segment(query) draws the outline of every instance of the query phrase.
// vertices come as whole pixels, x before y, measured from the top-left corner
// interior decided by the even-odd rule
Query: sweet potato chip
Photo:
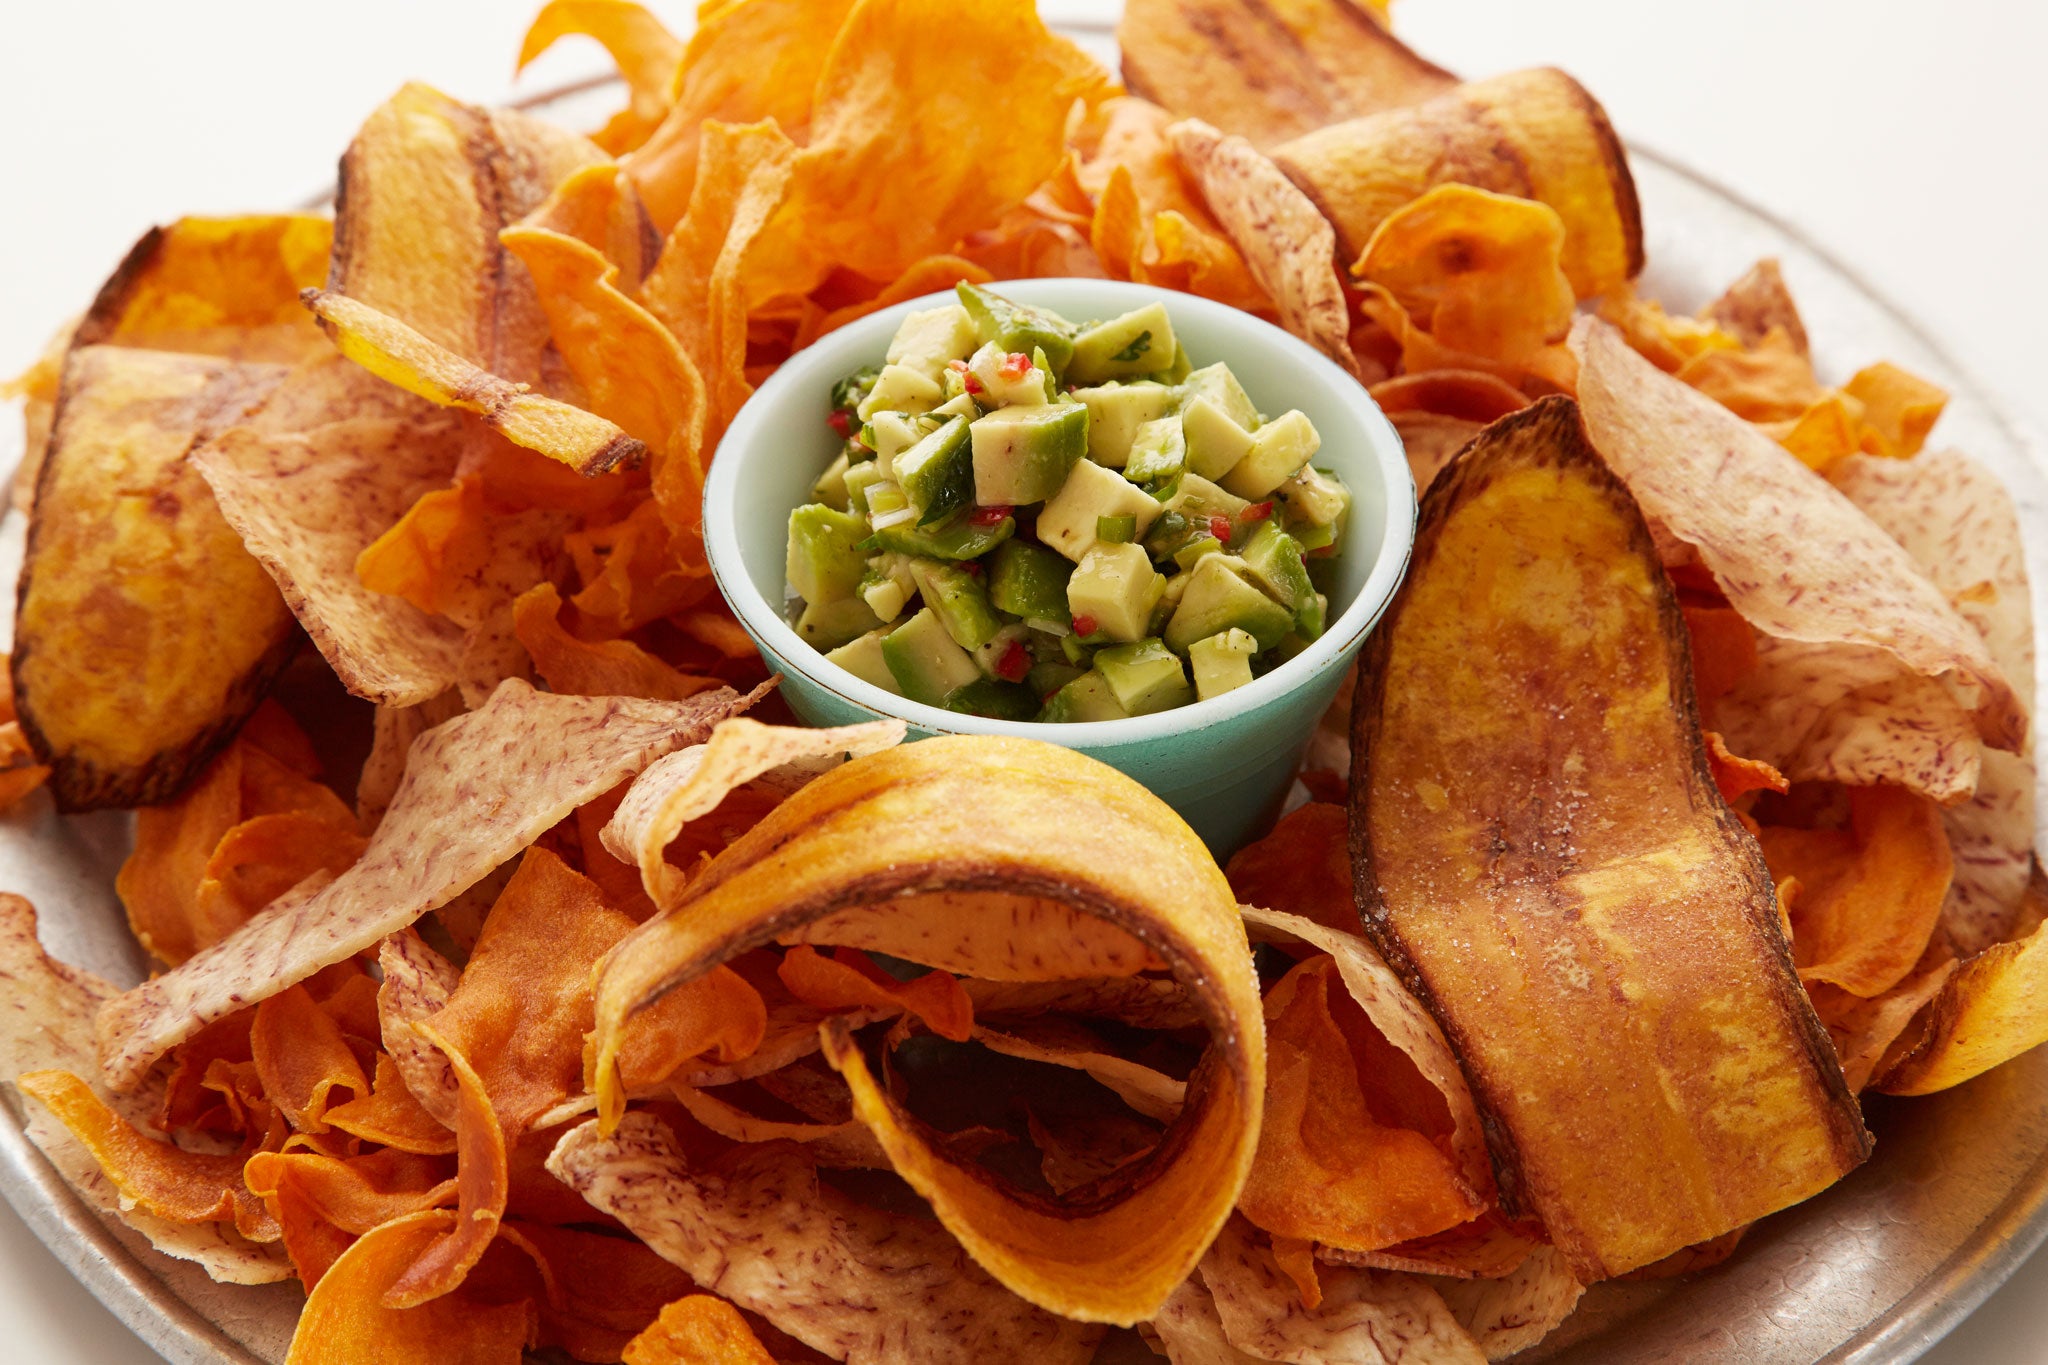
[[[443,1047],[458,1084],[455,1128],[457,1140],[457,1207],[454,1225],[420,1249],[414,1262],[384,1291],[384,1305],[394,1309],[414,1308],[457,1291],[497,1238],[509,1197],[508,1141],[481,1078],[459,1051]]]
[[[972,1003],[958,980],[947,971],[935,970],[902,982],[883,971],[858,949],[837,948],[829,959],[807,945],[797,945],[784,955],[777,969],[782,982],[798,1000],[825,1011],[857,1010],[903,1011],[915,1016],[931,1031],[954,1041],[966,1041],[973,1029]]]
[[[560,594],[552,584],[542,584],[521,595],[514,604],[515,630],[552,692],[590,696],[616,695],[679,701],[722,685],[717,679],[683,674],[626,639],[589,643],[570,634],[559,622]]]
[[[351,821],[343,825],[327,814],[293,811],[255,816],[232,828],[215,848],[195,892],[195,918],[201,929],[196,947],[217,941],[250,919],[272,901],[317,872],[339,875],[359,857],[366,843]]]
[[[501,864],[583,802],[617,784],[662,754],[704,737],[717,719],[742,707],[746,701],[727,689],[676,703],[560,697],[507,681],[483,708],[437,727],[414,743],[404,781],[362,858],[348,872],[303,898],[288,897],[178,968],[108,1002],[97,1023],[106,1075],[119,1088],[133,1087],[162,1053],[215,1018],[280,992],[323,967],[373,947]],[[437,839],[422,851],[417,841],[438,829]]]
[[[1319,1246],[1317,1256],[1332,1263],[1401,1271],[1455,1279],[1497,1279],[1513,1273],[1537,1247],[1545,1244],[1546,1236],[1540,1223],[1508,1219],[1495,1208],[1458,1228],[1372,1252],[1354,1252]]]
[[[646,892],[663,909],[677,904],[685,892],[688,876],[665,861],[665,851],[688,823],[710,813],[737,788],[785,765],[875,752],[900,743],[906,730],[902,721],[882,721],[824,730],[769,726],[743,718],[717,726],[707,744],[681,751],[652,765],[633,783],[604,832],[605,844],[618,858],[638,867]]]
[[[1333,222],[1344,259],[1357,260],[1384,218],[1435,186],[1453,183],[1546,203],[1560,215],[1565,227],[1562,269],[1581,298],[1614,292],[1642,270],[1643,242],[1639,207],[1623,148],[1599,103],[1567,74],[1543,67],[1461,85],[1423,103],[1322,128],[1272,149],[1274,158]]]
[[[436,404],[475,413],[491,427],[515,443],[553,458],[581,474],[592,475],[639,464],[646,454],[645,446],[605,419],[490,373],[434,342],[410,326],[351,297],[327,291],[308,290],[306,301],[342,354],[384,380]]]
[[[1781,331],[1746,349],[1711,349],[1686,361],[1677,371],[1678,378],[1747,420],[1760,423],[1796,421],[1826,397],[1806,356],[1794,348],[1788,336]]]
[[[267,1096],[277,1105],[298,1132],[325,1133],[324,1113],[330,1104],[341,1103],[337,1090],[351,1098],[368,1096],[371,1090],[360,1064],[336,1022],[318,1006],[304,986],[294,986],[258,1003],[251,1031],[252,1056]]]
[[[370,1093],[329,1108],[323,1116],[330,1127],[360,1139],[405,1152],[426,1155],[444,1155],[456,1151],[453,1131],[428,1112],[408,1088],[399,1069],[388,1054],[380,1053],[376,1059]]]
[[[1283,326],[1356,375],[1357,365],[1349,344],[1349,308],[1335,270],[1335,235],[1316,207],[1271,160],[1241,137],[1228,137],[1199,120],[1184,120],[1167,130],[1176,153],[1192,179],[1200,186],[1206,205],[1236,245],[1258,285],[1273,300]]]
[[[1859,371],[1843,387],[1846,394],[1863,404],[1864,424],[1870,454],[1901,459],[1918,453],[1947,403],[1946,391],[1889,363],[1881,362]]]
[[[330,220],[307,213],[219,219],[189,218],[146,232],[103,286],[74,336],[74,346],[106,344],[258,362],[293,363],[319,354],[324,349],[316,330],[296,302],[300,289],[319,284],[326,274],[333,229]]]
[[[1876,1075],[1889,1050],[1946,983],[1959,964],[1943,950],[1932,947],[1912,973],[1884,993],[1867,999],[1827,984],[1809,985],[1809,994],[1836,1047],[1852,1091],[1860,1092]]]
[[[1359,924],[1348,844],[1348,815],[1341,805],[1313,801],[1284,816],[1269,835],[1237,851],[1225,869],[1239,901],[1305,918],[1328,928],[1355,935]]]
[[[1703,736],[1714,783],[1724,802],[1732,804],[1739,798],[1751,792],[1762,790],[1783,793],[1789,789],[1789,783],[1776,769],[1763,762],[1738,756],[1729,751],[1723,738],[1716,732],[1706,731]]]
[[[1888,1093],[1906,1095],[1929,1094],[1957,1085],[2048,1040],[2048,941],[2048,937],[2038,925],[2025,938],[1996,944],[1954,969],[1930,1004],[1879,1065],[1875,1088]]]
[[[1484,425],[1528,405],[1529,396],[1497,376],[1483,371],[1439,370],[1399,376],[1371,385],[1371,393],[1383,411],[1391,416],[1402,413],[1436,414]]]
[[[523,38],[516,68],[520,70],[566,36],[583,35],[599,41],[613,59],[631,94],[630,112],[636,123],[649,131],[660,122],[674,100],[674,85],[683,59],[684,45],[646,8],[629,0],[549,0],[535,17]]]
[[[1901,781],[1940,801],[1966,796],[1976,780],[1976,752],[1966,741],[1913,751],[1900,744],[1912,730],[1947,738],[1955,727],[1936,728],[1944,706],[1992,747],[2018,749],[2028,729],[2025,708],[1978,636],[1900,546],[1843,496],[1757,430],[1634,355],[1614,328],[1588,318],[1573,335],[1582,363],[1579,394],[1592,440],[1650,517],[1697,552],[1730,602],[1760,632],[1758,669],[1715,705],[1716,723],[1735,751],[1769,762],[1792,780]],[[1815,542],[1835,547],[1824,557],[1808,552]]]
[[[2030,592],[2018,517],[2010,495],[1996,475],[1960,453],[1940,452],[1902,461],[1856,456],[1834,470],[1835,486],[1901,545],[1960,614],[1981,634],[1994,661],[2030,712],[2034,690],[2033,624]],[[1942,926],[1958,953],[1971,954],[2002,940],[2015,924],[2031,865],[2035,818],[2035,766],[2031,736],[2020,752],[1985,751],[1976,787],[1969,799],[1942,812],[1955,866]]]
[[[1388,214],[1379,224],[1352,268],[1354,275],[1387,288],[1418,323],[1443,345],[1512,365],[1523,363],[1544,345],[1564,338],[1575,314],[1574,288],[1561,269],[1566,226],[1550,205],[1460,184],[1440,184]]]
[[[907,1180],[932,1202],[943,1223],[1009,1287],[1071,1315],[1128,1322],[1145,1318],[1187,1271],[1233,1201],[1252,1152],[1248,1125],[1263,1089],[1263,1048],[1244,1020],[1254,1005],[1241,930],[1226,882],[1185,826],[1143,789],[1066,750],[1027,741],[942,738],[870,754],[809,782],[699,874],[681,907],[642,926],[611,955],[598,988],[597,1090],[617,1094],[615,1059],[626,1020],[670,989],[755,946],[837,909],[875,903],[906,892],[1016,888],[1052,898],[1105,919],[1145,942],[1195,995],[1215,1042],[1196,1069],[1174,1134],[1120,1197],[1097,1209],[1050,1211],[1028,1206],[954,1165],[891,1100],[874,1089],[849,1041],[828,1029],[827,1052],[856,1090],[856,1108]],[[1136,846],[1153,851],[1141,869],[1114,851]]]
[[[237,535],[269,574],[312,640],[350,691],[384,705],[411,705],[447,689],[457,676],[460,630],[435,620],[400,598],[366,591],[355,573],[356,559],[423,495],[446,484],[454,473],[466,433],[458,416],[411,397],[337,356],[330,355],[295,369],[260,410],[201,445],[190,457]]]
[[[664,1306],[696,1288],[688,1276],[635,1240],[579,1229],[528,1222],[506,1223],[501,1238],[527,1253],[542,1274],[545,1295],[540,1304],[542,1344],[559,1346],[577,1360],[618,1361],[634,1339],[653,1324]],[[586,1207],[579,1221],[590,1222],[594,1212]]]
[[[622,1357],[624,1365],[775,1365],[773,1360],[737,1310],[720,1298],[696,1293],[665,1306],[656,1322],[627,1346]]]
[[[357,1365],[372,1359],[383,1365],[518,1365],[533,1329],[534,1307],[526,1300],[494,1305],[458,1297],[439,1299],[415,1308],[395,1309],[383,1305],[384,1293],[430,1242],[454,1223],[455,1215],[445,1211],[424,1211],[393,1219],[361,1237],[333,1263],[314,1288],[300,1314],[286,1362],[290,1365]]]
[[[1795,352],[1803,356],[1810,352],[1808,335],[1777,258],[1763,258],[1701,311],[1701,316],[1752,348],[1760,345],[1774,332],[1780,333]]]
[[[1181,115],[1201,118],[1264,147],[1336,122],[1426,100],[1454,86],[1455,77],[1411,51],[1388,30],[1383,11],[1360,0],[1320,0],[1271,6],[1246,0],[1133,0],[1124,10],[1118,33],[1124,82],[1132,91]]]
[[[1437,1291],[1458,1321],[1489,1361],[1503,1360],[1536,1344],[1571,1313],[1585,1290],[1555,1247],[1539,1247],[1513,1271],[1501,1278],[1460,1281],[1437,1285]]]
[[[455,1181],[445,1178],[445,1164],[395,1151],[344,1160],[308,1152],[259,1152],[250,1157],[242,1173],[249,1190],[261,1199],[282,1230],[282,1239],[303,1285],[310,1291],[354,1239],[389,1221],[450,1203],[455,1198]]]
[[[278,382],[283,369],[109,345],[72,350],[28,531],[11,668],[18,720],[40,759],[51,767],[50,788],[61,811],[147,804],[174,796],[233,733],[292,654],[291,614],[217,508],[187,454],[209,432],[236,419]]]
[[[710,1291],[760,1315],[809,1346],[852,1365],[879,1365],[896,1358],[1031,1360],[1076,1365],[1089,1360],[1101,1331],[1032,1306],[997,1283],[943,1229],[930,1222],[863,1206],[818,1180],[815,1170],[792,1145],[770,1144],[746,1148],[710,1169],[692,1171],[674,1134],[652,1115],[631,1112],[609,1138],[591,1121],[566,1134],[549,1160],[549,1169]]]
[[[1712,788],[1684,663],[1681,617],[1637,506],[1593,450],[1570,400],[1552,397],[1493,425],[1426,497],[1413,568],[1386,620],[1366,645],[1353,712],[1352,840],[1366,930],[1404,982],[1436,1015],[1473,1084],[1509,1213],[1537,1212],[1577,1276],[1588,1281],[1628,1270],[1810,1195],[1862,1161],[1870,1146],[1828,1040],[1800,988],[1778,925],[1776,895],[1750,837]],[[1521,720],[1534,704],[1552,720],[1534,731]]]

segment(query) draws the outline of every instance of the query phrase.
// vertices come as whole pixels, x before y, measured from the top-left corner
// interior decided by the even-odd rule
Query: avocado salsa
[[[1014,720],[1084,722],[1149,714],[1231,692],[1291,657],[1325,629],[1327,569],[1342,544],[1351,495],[1334,473],[1311,465],[1320,437],[1301,411],[1265,418],[1224,363],[1192,370],[1163,303],[1084,325],[964,283],[954,303],[910,314],[897,330],[881,367],[863,369],[833,386],[828,420],[842,448],[788,522],[787,569],[791,616],[801,637],[858,677],[889,692],[957,712]]]

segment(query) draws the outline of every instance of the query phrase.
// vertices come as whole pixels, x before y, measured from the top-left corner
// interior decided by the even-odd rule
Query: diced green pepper
[[[1074,350],[1074,325],[1048,311],[1017,303],[979,286],[963,282],[956,287],[956,293],[974,323],[981,341],[999,346],[1003,351],[1030,354],[1036,349],[1044,351],[1056,377],[1063,377]]]
[[[988,593],[991,603],[1001,611],[1042,628],[1048,625],[1064,630],[1070,626],[1066,587],[1075,567],[1063,557],[1040,545],[1011,539],[995,549],[988,563]]]
[[[959,561],[976,559],[1010,538],[1015,532],[1015,519],[1007,516],[997,522],[985,524],[978,520],[976,512],[970,509],[961,512],[938,526],[921,527],[906,521],[875,531],[874,538],[879,547],[905,554]]]
[[[1135,539],[1136,527],[1135,517],[1127,514],[1112,516],[1098,516],[1096,533],[1098,541],[1113,544],[1127,543]]]
[[[919,558],[911,561],[909,567],[927,609],[934,613],[954,641],[964,649],[974,650],[987,643],[1002,629],[1003,623],[991,607],[987,593],[979,579],[962,568],[939,560]]]

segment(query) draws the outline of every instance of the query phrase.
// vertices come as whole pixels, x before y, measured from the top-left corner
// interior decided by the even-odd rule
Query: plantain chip
[[[1336,122],[1420,102],[1452,88],[1457,78],[1411,51],[1388,30],[1383,10],[1360,0],[1296,0],[1270,5],[1254,0],[1130,0],[1117,30],[1124,82],[1131,91],[1182,116],[1199,118],[1267,147]]]
[[[1963,799],[1975,788],[1980,746],[2017,751],[2028,733],[2026,709],[1980,637],[1904,549],[1835,489],[1754,428],[1632,353],[1618,330],[1589,318],[1574,331],[1573,344],[1581,358],[1579,397],[1594,444],[1665,534],[1694,549],[1728,600],[1757,630],[1758,665],[1715,704],[1716,725],[1734,751],[1772,764],[1789,779],[1904,784],[1942,803]]]
[[[283,368],[126,347],[90,346],[71,351],[28,531],[11,668],[18,719],[39,760],[51,766],[49,785],[61,811],[139,805],[167,799],[182,789],[252,711],[296,647],[292,615],[223,517],[189,455],[208,433],[236,420],[281,380]]]
[[[726,688],[678,703],[558,697],[509,681],[481,709],[450,721],[416,740],[400,787],[363,856],[348,872],[323,884],[305,883],[229,936],[172,970],[106,1003],[97,1020],[104,1072],[117,1089],[133,1089],[159,1056],[213,1020],[284,990],[322,968],[368,949],[484,877],[580,804],[617,784],[663,754],[702,738],[716,722],[749,702]],[[418,843],[437,829],[441,834],[422,851]]]
[[[1777,898],[1754,842],[1712,788],[1686,669],[1681,618],[1637,507],[1595,454],[1570,400],[1552,397],[1492,425],[1427,494],[1412,570],[1386,621],[1367,643],[1353,715],[1352,837],[1366,929],[1404,981],[1435,1013],[1473,1084],[1508,1213],[1536,1212],[1582,1282],[1622,1273],[1811,1195],[1862,1161],[1870,1145],[1830,1044],[1800,987],[1778,924]],[[1539,732],[1516,720],[1534,703],[1554,719]]]
[[[1458,86],[1424,103],[1322,128],[1271,149],[1275,161],[1305,190],[1334,225],[1345,259],[1360,257],[1376,229],[1391,213],[1438,185],[1455,183],[1549,204],[1565,224],[1562,269],[1581,298],[1609,294],[1641,272],[1643,241],[1639,205],[1624,151],[1601,106],[1571,76],[1541,67]]]
[[[319,283],[326,273],[333,228],[327,218],[295,213],[222,219],[188,218],[145,232],[101,289],[74,336],[74,346],[105,344],[211,356],[238,361],[292,364],[317,355],[324,349],[316,330],[295,303],[300,290]]]
[[[991,1185],[932,1144],[927,1130],[875,1086],[843,1022],[826,1028],[826,1055],[855,1089],[857,1115],[873,1130],[899,1173],[932,1203],[942,1222],[1004,1284],[1035,1303],[1084,1320],[1130,1322],[1146,1318],[1190,1269],[1237,1197],[1252,1154],[1265,1062],[1249,960],[1227,882],[1182,823],[1140,787],[1069,751],[1031,741],[941,739],[869,754],[810,781],[700,872],[676,907],[637,930],[613,952],[598,982],[597,1088],[607,1123],[618,1113],[617,1057],[631,1016],[718,964],[840,910],[938,891],[1007,891],[1059,901],[1135,937],[1167,964],[1198,1006],[1213,1041],[1187,1084],[1187,1102],[1161,1148],[1127,1184],[1096,1203],[1066,1207]],[[922,965],[952,971],[940,937],[925,942]]]
[[[1026,1303],[994,1280],[941,1228],[931,1222],[858,1204],[823,1181],[792,1143],[749,1146],[713,1166],[695,1170],[673,1132],[651,1113],[628,1113],[609,1138],[594,1120],[567,1132],[548,1159],[548,1170],[710,1291],[762,1316],[803,1343],[849,1365],[879,1365],[898,1359],[1003,1359],[1076,1365],[1089,1360],[1102,1331]]]

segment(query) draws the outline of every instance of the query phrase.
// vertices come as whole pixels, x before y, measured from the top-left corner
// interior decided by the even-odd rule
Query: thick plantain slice
[[[261,362],[294,363],[328,350],[317,328],[297,300],[302,289],[319,283],[327,272],[333,226],[330,220],[309,213],[218,218],[188,217],[145,233],[103,285],[74,337],[75,346],[109,344]]]
[[[1362,657],[1353,731],[1352,843],[1365,928],[1409,986],[1434,1012],[1463,1063],[1485,1122],[1507,1211],[1538,1214],[1582,1283],[1617,1275],[1811,1196],[1862,1162],[1871,1147],[1830,1042],[1801,989],[1779,921],[1775,892],[1757,845],[1717,794],[1702,746],[1682,618],[1637,505],[1591,449],[1572,401],[1553,397],[1493,424],[1429,490],[1408,581]]]
[[[1255,1149],[1265,1077],[1261,1008],[1244,931],[1226,880],[1187,826],[1146,790],[1086,757],[1037,741],[943,737],[858,758],[806,784],[700,872],[684,901],[621,942],[598,977],[596,1031],[598,1095],[618,1095],[618,1053],[629,1021],[677,986],[833,913],[928,892],[1010,892],[1058,901],[1116,926],[1156,953],[1191,996],[1213,1040],[1187,1083],[1186,1104],[1161,1145],[1128,1182],[1088,1203],[1061,1204],[999,1184],[984,1169],[932,1142],[929,1132],[871,1079],[857,1043],[840,1027],[825,1032],[826,1055],[854,1088],[857,1116],[872,1129],[894,1165],[977,1261],[1015,1294],[1069,1318],[1129,1324],[1149,1318],[1196,1263],[1237,1199]],[[617,1103],[600,1100],[600,1113],[616,1123]]]
[[[1567,228],[1562,267],[1581,298],[1608,293],[1639,273],[1645,261],[1640,207],[1623,147],[1600,104],[1572,77],[1553,68],[1537,68],[1467,83],[1422,103],[1320,129],[1271,149],[1275,161],[1308,193],[1335,226],[1343,259],[1357,261],[1381,221],[1437,184],[1456,183],[1546,203],[1558,212]]]
[[[67,362],[49,451],[39,477],[20,586],[13,679],[20,721],[40,760],[51,767],[50,787],[61,810],[152,804],[174,796],[253,709],[294,648],[294,621],[275,587],[223,518],[189,453],[210,434],[259,404],[285,373],[282,367],[116,346],[74,349]]]
[[[1456,77],[1413,52],[1387,29],[1383,15],[1367,0],[1129,0],[1118,31],[1123,79],[1129,90],[1180,115],[1199,118],[1265,147],[1334,123],[1426,100],[1454,86]]]

